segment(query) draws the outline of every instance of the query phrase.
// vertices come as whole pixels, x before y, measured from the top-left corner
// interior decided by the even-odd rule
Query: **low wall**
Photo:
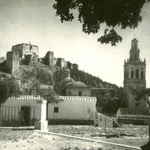
[[[49,119],[48,122],[49,125],[94,125],[94,121],[92,120],[73,120],[69,119],[71,120],[65,119],[59,119],[53,120],[55,119]]]
[[[124,119],[118,118],[120,119],[117,119],[119,124],[127,124],[140,125],[147,125],[146,120],[130,119]]]
[[[104,128],[105,127],[106,128],[110,128],[117,127],[118,126],[117,119],[112,117],[107,116],[100,113],[97,113],[96,115],[95,124],[96,126]]]

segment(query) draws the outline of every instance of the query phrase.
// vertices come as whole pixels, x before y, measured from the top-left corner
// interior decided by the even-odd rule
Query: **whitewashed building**
[[[94,97],[88,97],[70,96],[59,96],[58,99],[64,100],[57,104],[49,104],[48,109],[48,117],[49,123],[53,120],[57,120],[61,121],[58,123],[63,123],[64,120],[85,121],[93,121],[94,124],[94,119],[96,108],[96,98]],[[36,101],[42,99],[41,97],[27,96],[21,96],[17,98],[13,97],[9,98],[2,106],[1,111],[2,125],[5,126],[10,126],[29,125],[34,125],[34,121],[38,119],[39,115],[37,109],[38,105]]]
[[[63,101],[57,104],[49,104],[48,108],[49,112],[48,117],[50,119],[54,119],[55,116],[55,119],[59,119],[76,120],[90,120],[94,121],[94,118],[96,110],[96,98],[94,97],[90,97],[68,96],[59,96],[58,98],[63,100]]]
[[[39,114],[38,115],[36,109],[38,105],[37,102],[37,100],[43,99],[41,97],[27,96],[23,96],[22,94],[22,96],[15,98],[17,97],[13,97],[9,98],[3,105],[2,104],[1,111],[2,125],[21,125],[21,115],[23,118],[24,120],[23,126],[24,125],[32,125],[36,119],[37,119]],[[23,117],[22,115],[21,112],[23,112]]]

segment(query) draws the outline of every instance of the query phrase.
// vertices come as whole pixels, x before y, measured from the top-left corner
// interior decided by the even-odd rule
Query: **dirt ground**
[[[85,142],[85,141],[68,138],[61,137],[52,135],[43,134],[35,132],[32,130],[10,130],[0,129],[0,150],[12,150],[10,149],[19,150],[128,150],[127,148],[123,148],[94,142]],[[127,145],[140,146],[146,144],[148,141],[148,127],[146,126],[135,126],[137,127],[131,126],[126,126],[122,128],[107,129],[107,135],[105,135],[105,130],[102,129],[97,127],[89,126],[49,126],[49,131],[53,131],[58,133],[62,133],[71,135],[96,139],[118,143],[127,144]]]

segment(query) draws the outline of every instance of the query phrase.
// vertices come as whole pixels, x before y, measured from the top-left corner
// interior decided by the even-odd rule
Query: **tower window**
[[[137,50],[137,43],[135,43],[135,47]]]
[[[136,77],[138,80],[139,76],[139,71],[140,70],[136,69]]]
[[[141,72],[141,79],[145,78],[144,77],[144,74],[142,70]]]
[[[128,71],[127,69],[125,72],[125,78],[129,78]]]
[[[132,67],[131,74],[131,78],[134,78],[134,72]]]

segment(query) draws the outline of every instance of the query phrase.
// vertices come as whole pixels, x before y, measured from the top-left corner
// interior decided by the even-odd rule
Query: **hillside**
[[[117,85],[109,83],[105,81],[104,81],[98,77],[95,76],[83,71],[79,70],[72,70],[74,69],[70,70],[71,72],[71,78],[72,78],[76,81],[80,81],[84,83],[88,86],[90,87],[101,88],[120,88]],[[57,71],[56,69],[54,76],[54,80],[55,82],[59,82],[61,79],[62,70],[58,69]]]
[[[63,70],[58,67],[56,68],[54,67],[53,69],[48,66],[41,63],[37,63],[37,64],[24,65],[20,65],[19,70],[19,74],[14,76],[15,78],[23,80],[28,80],[33,81],[37,80],[42,83],[47,84],[53,85],[56,83],[54,82],[59,82],[61,79],[62,72]],[[118,88],[118,86],[114,84],[109,83],[105,81],[104,81],[98,77],[95,76],[83,71],[79,70],[73,70],[72,68],[71,73],[71,78],[72,78],[76,81],[80,81],[84,83],[88,86],[90,87],[101,88]],[[2,75],[3,72],[4,73],[5,68],[3,67],[4,68],[0,70]]]

